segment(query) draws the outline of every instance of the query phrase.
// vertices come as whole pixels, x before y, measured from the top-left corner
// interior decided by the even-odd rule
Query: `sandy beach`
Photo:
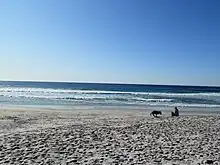
[[[132,165],[141,164],[174,164],[178,165],[183,164],[220,164],[220,115],[207,116],[181,116],[177,118],[166,117],[154,118],[149,116],[149,112],[137,111],[118,111],[114,110],[110,111],[105,110],[99,111],[62,111],[12,110],[6,110],[0,109],[0,164],[60,164],[64,165],[71,164],[113,164],[128,164]]]

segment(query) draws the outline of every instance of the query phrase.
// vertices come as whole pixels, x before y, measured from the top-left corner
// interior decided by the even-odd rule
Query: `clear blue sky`
[[[94,82],[137,83],[170,84],[213,85],[220,85],[220,0],[214,0],[114,0],[0,0],[0,80],[26,80],[49,81],[71,81]]]

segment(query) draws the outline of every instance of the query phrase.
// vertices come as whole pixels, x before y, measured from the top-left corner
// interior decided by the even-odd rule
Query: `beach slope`
[[[220,116],[187,116],[175,118],[167,117],[157,118],[149,117],[149,113],[145,112],[108,111],[76,111],[72,112],[64,111],[40,111],[34,110],[30,111],[26,110],[0,110],[0,164],[95,164],[188,164],[220,164]]]

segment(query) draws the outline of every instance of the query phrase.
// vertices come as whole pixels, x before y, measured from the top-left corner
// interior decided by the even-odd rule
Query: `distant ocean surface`
[[[8,105],[31,106],[54,106],[77,107],[82,106],[105,107],[118,107],[122,106],[131,107],[135,106],[144,107],[154,106],[165,107],[171,107],[175,106],[182,107],[189,107],[216,108],[220,107],[220,87],[210,87],[188,86],[157,85],[112,84],[86,83],[74,83],[52,82],[12,82],[0,81],[0,106]]]

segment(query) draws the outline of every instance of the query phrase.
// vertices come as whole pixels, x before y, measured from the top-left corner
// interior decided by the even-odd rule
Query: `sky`
[[[0,0],[0,80],[62,81],[85,82],[135,83],[152,84],[212,85],[220,86],[220,10],[220,0],[150,0]]]

